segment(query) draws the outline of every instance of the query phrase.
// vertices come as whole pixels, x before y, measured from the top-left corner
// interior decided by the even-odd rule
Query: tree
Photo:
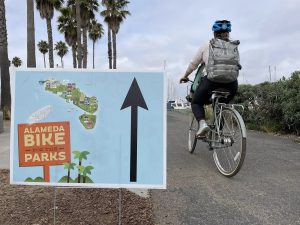
[[[101,14],[104,18],[104,21],[108,24],[109,30],[109,38],[110,40],[110,35],[112,36],[113,46],[109,45],[109,49],[110,48],[112,48],[107,51],[111,54],[111,49],[113,50],[113,57],[109,56],[110,60],[113,58],[113,69],[116,69],[117,65],[117,53],[116,40],[116,36],[120,28],[121,23],[123,22],[126,17],[126,16],[131,15],[129,11],[125,10],[125,9],[130,2],[126,0],[102,0],[102,4],[106,7],[106,10],[102,11]]]
[[[82,1],[81,8],[81,14],[83,33],[83,68],[87,68],[87,54],[88,56],[87,47],[87,38],[88,28],[90,24],[91,20],[95,19],[95,12],[98,12],[98,9],[99,5],[97,0],[92,0],[88,1]]]
[[[64,67],[63,58],[68,52],[68,48],[64,42],[60,41],[56,43],[55,46],[55,50],[57,51],[57,55],[61,58],[61,65],[63,69]]]
[[[58,18],[58,28],[59,32],[64,34],[65,40],[68,45],[72,48],[73,63],[73,67],[76,68],[77,68],[76,50],[77,36],[77,24],[74,16],[73,16],[71,7],[65,7],[60,9],[60,14],[61,14]]]
[[[14,57],[12,60],[12,64],[16,67],[20,67],[22,64],[22,60],[18,57]]]
[[[10,80],[8,52],[7,47],[8,49],[7,34],[6,20],[5,11],[5,7],[4,0],[1,0],[0,3],[0,58],[1,78],[1,109],[2,109],[9,114],[10,113],[11,103]],[[7,115],[5,115],[9,117],[11,116]]]
[[[49,60],[50,68],[53,68],[54,66],[53,51],[53,41],[52,28],[51,21],[54,15],[54,11],[55,9],[58,10],[60,9],[64,1],[65,0],[36,0],[36,7],[39,12],[42,19],[46,19],[47,29],[48,36],[49,52]]]
[[[98,10],[99,5],[97,0],[91,0],[87,1],[83,0],[80,0],[80,14],[81,20],[82,34],[83,46],[82,44],[83,56],[83,68],[87,68],[87,54],[88,56],[87,47],[87,37],[88,29],[91,23],[91,21],[95,19],[95,13],[99,11]],[[75,0],[68,0],[68,6],[70,7],[74,7],[75,5]]]
[[[77,30],[77,52],[78,68],[82,68],[82,51],[81,34],[81,27],[82,21],[81,23],[80,8],[80,0],[75,0],[75,8],[76,14]]]
[[[44,66],[46,69],[46,65],[45,54],[48,53],[49,49],[49,46],[47,42],[43,40],[41,40],[38,44],[39,51],[43,54],[44,58]]]
[[[101,24],[94,20],[91,24],[89,28],[89,37],[93,42],[93,70],[95,67],[95,44],[99,38],[100,39],[103,36],[104,32],[102,24]]]
[[[110,24],[110,20],[111,16],[110,9],[109,9],[112,4],[113,1],[111,0],[102,0],[102,4],[105,8],[106,6],[106,10],[104,10],[99,14],[104,17],[104,21],[106,22],[108,31],[107,30],[108,36],[108,53],[109,65],[109,69],[112,69],[112,42],[111,37],[112,33]]]
[[[68,170],[67,179],[67,183],[70,183],[70,172],[72,169],[73,171],[76,164],[74,163],[64,163],[64,169],[67,169]]]
[[[83,179],[82,178],[83,183],[86,183],[86,179],[88,173],[89,174],[91,175],[91,170],[95,169],[94,168],[93,166],[86,166],[88,167],[81,166],[77,166],[77,167],[79,171],[80,175],[82,175]]]
[[[84,152],[77,151],[73,151],[74,157],[74,159],[77,159],[77,157],[79,161],[78,168],[78,183],[80,183],[81,175],[80,167],[82,166],[82,160],[85,159],[85,160],[87,159],[87,155],[90,154],[88,151],[82,151]]]
[[[36,67],[36,63],[35,46],[35,34],[34,15],[34,0],[27,0],[27,67]]]

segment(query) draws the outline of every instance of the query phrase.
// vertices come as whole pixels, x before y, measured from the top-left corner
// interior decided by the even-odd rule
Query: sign
[[[166,112],[164,80],[164,74],[160,72],[109,72],[81,70],[43,70],[29,69],[27,70],[17,70],[12,80],[12,95],[13,99],[12,112],[11,147],[11,184],[37,185],[102,187],[109,188],[166,188]]]
[[[70,162],[70,129],[69,122],[54,122],[50,123],[18,124],[18,136],[19,144],[18,142],[19,154],[19,166],[21,167],[44,166],[44,180],[48,182],[50,181],[49,166],[58,165],[62,165]]]

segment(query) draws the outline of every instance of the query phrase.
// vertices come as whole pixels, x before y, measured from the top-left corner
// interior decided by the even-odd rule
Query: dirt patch
[[[29,186],[9,185],[9,170],[0,170],[0,225],[42,225],[46,224],[67,225],[79,224],[90,225],[118,225],[119,221],[120,189],[100,189],[82,188],[78,189],[72,188],[35,187]],[[143,198],[122,188],[121,190],[121,222],[122,225],[128,224],[133,225],[153,225],[153,213],[150,198]],[[54,197],[56,195],[56,209],[54,212]]]

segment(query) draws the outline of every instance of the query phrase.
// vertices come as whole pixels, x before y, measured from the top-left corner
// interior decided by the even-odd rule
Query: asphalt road
[[[221,175],[217,170],[213,162],[212,153],[208,151],[206,143],[198,142],[195,152],[191,155],[187,150],[187,144],[188,116],[171,111],[168,115],[167,156],[167,190],[151,190],[156,221],[160,225],[168,224],[177,225],[185,224],[190,225],[214,225],[218,224],[229,225],[257,224],[262,225],[295,225],[300,224],[300,145],[288,138],[248,131],[247,152],[244,164],[240,172],[234,177],[229,179]]]

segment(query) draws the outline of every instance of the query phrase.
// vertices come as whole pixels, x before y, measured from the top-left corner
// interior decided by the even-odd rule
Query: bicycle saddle
[[[220,89],[217,89],[213,91],[212,90],[212,94],[211,98],[213,99],[217,97],[221,97],[226,98],[230,95],[230,91],[229,93],[228,90],[219,88]]]

